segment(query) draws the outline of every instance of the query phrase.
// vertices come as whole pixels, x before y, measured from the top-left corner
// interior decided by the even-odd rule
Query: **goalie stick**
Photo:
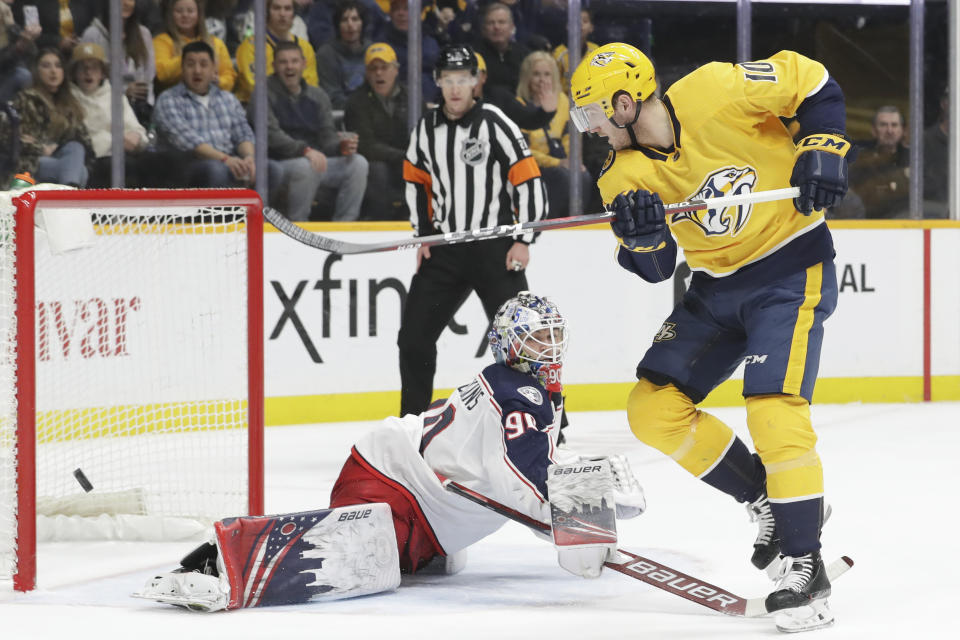
[[[304,229],[292,222],[277,210],[265,206],[263,211],[265,219],[284,235],[311,247],[338,254],[359,254],[414,249],[424,246],[447,245],[518,235],[526,232],[575,227],[597,223],[613,218],[614,212],[608,212],[534,221],[416,237],[411,237],[403,240],[372,243],[356,243],[339,240]],[[664,206],[666,215],[795,198],[799,196],[799,189],[794,187],[669,204]]]
[[[660,562],[617,548],[619,562],[607,561],[604,566],[668,592],[726,615],[741,617],[760,617],[772,612],[766,608],[765,597],[743,598],[727,590],[671,568]],[[543,532],[551,532],[551,526],[524,514],[438,474],[442,483],[447,490],[530,528]],[[828,577],[832,582],[854,565],[853,561],[846,555],[827,565]]]

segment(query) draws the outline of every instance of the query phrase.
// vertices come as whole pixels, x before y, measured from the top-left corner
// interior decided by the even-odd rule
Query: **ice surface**
[[[279,638],[288,634],[321,639],[360,638],[472,639],[601,638],[741,639],[779,637],[772,620],[728,618],[612,571],[595,580],[578,579],[559,568],[552,547],[513,523],[470,549],[466,570],[455,576],[406,576],[397,592],[329,603],[199,614],[128,597],[155,571],[169,570],[192,545],[180,543],[48,543],[39,545],[39,590],[28,594],[11,594],[8,583],[0,588],[0,633],[5,639],[218,638]],[[852,556],[857,566],[835,584],[831,604],[838,620],[833,628],[809,633],[804,639],[954,638],[952,609],[960,596],[949,542],[960,522],[955,505],[957,454],[960,449],[960,403],[813,406],[832,515],[823,536],[825,557]],[[570,414],[569,446],[585,453],[625,452],[647,493],[648,512],[634,520],[619,522],[621,546],[748,597],[765,594],[770,583],[748,563],[756,531],[742,507],[686,475],[676,464],[634,440],[622,412]],[[266,508],[273,513],[326,506],[331,486],[352,442],[375,422],[269,428],[266,433]],[[744,435],[745,413],[738,408],[712,411]]]

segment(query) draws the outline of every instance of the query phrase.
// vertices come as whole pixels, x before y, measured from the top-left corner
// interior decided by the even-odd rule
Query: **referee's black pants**
[[[437,354],[436,343],[443,330],[471,291],[477,292],[489,320],[506,300],[527,288],[526,273],[506,270],[506,255],[514,241],[511,237],[463,244],[431,247],[431,259],[423,261],[419,270],[413,277],[403,313],[398,337],[399,363],[401,378],[401,415],[424,413],[431,401]]]

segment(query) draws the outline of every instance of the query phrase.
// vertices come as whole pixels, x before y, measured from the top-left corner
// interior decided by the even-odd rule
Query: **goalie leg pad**
[[[601,459],[593,461],[549,466],[547,472],[547,484],[551,507],[552,532],[560,566],[573,574],[584,577],[598,577],[602,571],[603,563],[615,555],[617,539],[615,512],[614,483],[609,460]]]
[[[276,516],[229,518],[215,524],[218,544],[230,587],[229,608],[291,604],[353,597],[397,589],[400,582],[398,551],[390,506],[383,503],[366,504]]]

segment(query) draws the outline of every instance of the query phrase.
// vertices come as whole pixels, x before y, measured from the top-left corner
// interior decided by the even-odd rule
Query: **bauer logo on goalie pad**
[[[345,513],[341,513],[338,519],[339,522],[354,520],[360,520],[368,517],[372,514],[372,509],[367,509],[362,511],[352,511]]]
[[[553,475],[564,475],[580,473],[599,472],[603,469],[601,465],[589,466],[566,465],[562,466],[553,466]]]

